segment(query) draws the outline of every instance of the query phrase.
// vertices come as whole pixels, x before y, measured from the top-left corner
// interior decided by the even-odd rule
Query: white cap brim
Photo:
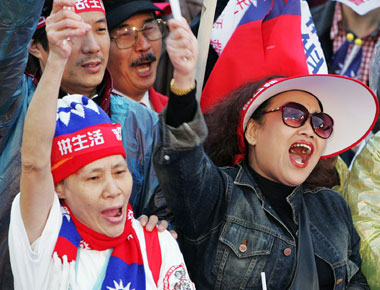
[[[358,2],[360,1],[344,0],[335,0],[351,8],[353,11],[362,16],[367,14],[373,10],[374,10],[380,7],[380,1],[378,0],[370,0],[364,1]]]
[[[286,91],[293,90],[300,90],[308,92],[317,97],[322,104],[324,112],[330,115],[334,120],[334,129],[332,135],[327,139],[326,146],[321,157],[327,158],[341,153],[351,148],[363,140],[369,133],[373,127],[378,117],[378,100],[374,93],[364,84],[354,79],[336,75],[323,75],[318,74],[314,75],[297,76],[283,79],[268,86],[257,93],[246,112],[244,116],[243,127],[243,133],[249,119],[255,110],[265,101],[273,96]]]

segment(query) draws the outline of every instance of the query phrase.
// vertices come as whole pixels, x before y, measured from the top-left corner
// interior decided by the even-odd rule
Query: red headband
[[[117,155],[119,154],[126,158],[126,153],[122,141],[121,124],[104,123],[85,128],[70,134],[63,135],[54,137],[52,147],[51,160],[52,172],[55,184],[59,182],[86,165],[96,160],[112,155]]]
[[[253,103],[257,97],[261,92],[279,81],[283,79],[284,78],[275,78],[277,79],[272,79],[268,81],[258,89],[257,89],[253,95],[249,100],[242,108],[240,114],[240,119],[239,124],[237,129],[238,147],[240,153],[235,155],[234,158],[234,165],[235,165],[245,159],[246,150],[244,135],[248,120],[246,117],[247,113],[248,114],[252,115],[257,108],[254,111],[250,110],[251,107]]]
[[[75,5],[75,12],[77,13],[90,12],[96,11],[103,12],[105,15],[105,9],[102,1],[100,0],[76,0]],[[46,17],[41,15],[36,29],[40,29],[46,25]]]

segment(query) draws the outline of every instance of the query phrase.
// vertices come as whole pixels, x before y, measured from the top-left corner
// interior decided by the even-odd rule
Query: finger
[[[77,37],[81,37],[91,29],[91,26],[83,21],[83,19],[78,15],[66,9],[54,15],[48,16],[46,24],[46,31],[49,42],[56,45],[60,44],[62,42],[66,42],[62,45],[66,45],[67,40],[73,39]]]
[[[195,65],[195,56],[191,51],[187,49],[181,50],[180,51],[176,50],[170,51],[172,50],[167,49],[169,57],[175,68],[176,66],[176,64],[181,65]]]
[[[169,33],[168,37],[166,38],[172,41],[179,40],[185,40],[190,42],[196,40],[196,39],[192,32],[191,31],[189,32],[181,27],[179,28],[178,28]]]
[[[191,63],[189,62],[196,62],[196,57],[193,52],[188,49],[177,50],[173,50],[173,51],[168,49],[167,51],[169,56],[170,60],[176,62],[183,62],[183,61],[189,64]]]
[[[192,54],[196,55],[198,48],[198,44],[196,39],[194,35],[187,32],[182,29],[181,29],[174,31],[166,40],[166,47],[168,51],[172,52],[177,49],[183,49],[190,50]]]
[[[65,8],[66,9],[75,9],[75,0],[55,0],[54,2],[53,0],[53,5],[51,13],[53,14],[56,13],[61,10]]]
[[[154,215],[152,215],[151,217],[150,215],[147,225],[145,227],[147,231],[153,231],[153,229],[157,226],[158,222],[158,217]]]
[[[52,23],[46,26],[46,32],[52,34],[56,33],[60,34],[64,33],[71,34],[66,36],[80,36],[76,34],[82,34],[86,32],[91,28],[90,25],[89,25],[85,23],[72,20],[65,20],[65,21],[57,23]]]
[[[191,47],[192,46],[187,46],[183,44],[185,43],[175,43],[177,44],[168,43],[168,46],[167,44],[166,49],[168,53],[173,55],[182,54],[189,54],[189,55],[193,54]]]
[[[188,31],[191,31],[191,29],[186,20],[184,17],[181,17],[181,19],[170,19],[167,23],[170,31],[173,31],[178,28],[182,28]]]
[[[74,40],[78,37],[85,35],[85,31],[80,29],[81,30],[75,30],[69,29],[71,30],[58,31],[51,33],[48,34],[48,40],[50,45],[60,45],[61,43],[65,45],[68,44],[72,44]]]
[[[64,9],[66,9],[70,10],[75,11],[75,4],[76,0],[55,0],[54,2],[53,0],[53,5],[52,9],[51,14],[54,14]]]
[[[65,23],[64,21],[67,20],[77,21],[79,23],[84,23],[84,22],[81,16],[78,14],[72,11],[67,9],[64,9],[54,14],[51,14],[47,19],[47,24],[60,23],[60,22]]]
[[[178,235],[176,231],[172,230],[169,231],[174,239],[177,239],[178,237]]]
[[[186,38],[180,38],[176,39],[170,38],[167,40],[166,45],[170,49],[192,49],[193,43],[191,39],[184,37]]]
[[[148,217],[145,215],[141,215],[137,220],[139,221],[141,226],[144,227],[145,227],[148,222]]]
[[[161,220],[157,227],[158,231],[161,232],[165,231],[168,227],[168,222],[166,220],[162,220],[162,222]]]
[[[66,10],[74,11],[75,13],[75,7],[73,6],[63,6],[63,10],[67,9]]]

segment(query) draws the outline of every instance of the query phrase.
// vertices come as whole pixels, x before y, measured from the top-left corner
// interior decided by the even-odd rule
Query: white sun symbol
[[[62,208],[61,206],[61,210],[64,217],[66,217],[67,221],[70,222],[71,218],[67,207],[63,206]]]
[[[136,290],[134,289],[130,289],[131,282],[127,284],[124,288],[123,283],[123,282],[120,278],[120,283],[118,284],[114,279],[113,283],[114,281],[114,287],[116,288],[112,288],[107,286],[108,290]]]

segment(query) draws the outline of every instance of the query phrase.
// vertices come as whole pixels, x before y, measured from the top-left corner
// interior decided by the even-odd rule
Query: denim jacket
[[[162,141],[155,151],[154,164],[158,178],[168,204],[175,216],[177,229],[182,237],[180,241],[187,266],[198,289],[262,289],[260,274],[265,272],[268,289],[288,289],[292,281],[296,267],[296,239],[266,201],[244,163],[231,167],[217,168],[204,152],[202,144],[207,134],[207,130],[199,109],[193,121],[174,128],[164,124],[164,114],[161,118]],[[353,226],[349,208],[345,201],[335,192],[326,188],[304,188],[301,184],[286,198],[293,211],[294,222],[298,225],[298,211],[303,197],[310,215],[310,227],[315,254],[329,264],[333,271],[336,284],[334,289],[369,289],[360,270],[361,259],[358,251],[360,239]]]

